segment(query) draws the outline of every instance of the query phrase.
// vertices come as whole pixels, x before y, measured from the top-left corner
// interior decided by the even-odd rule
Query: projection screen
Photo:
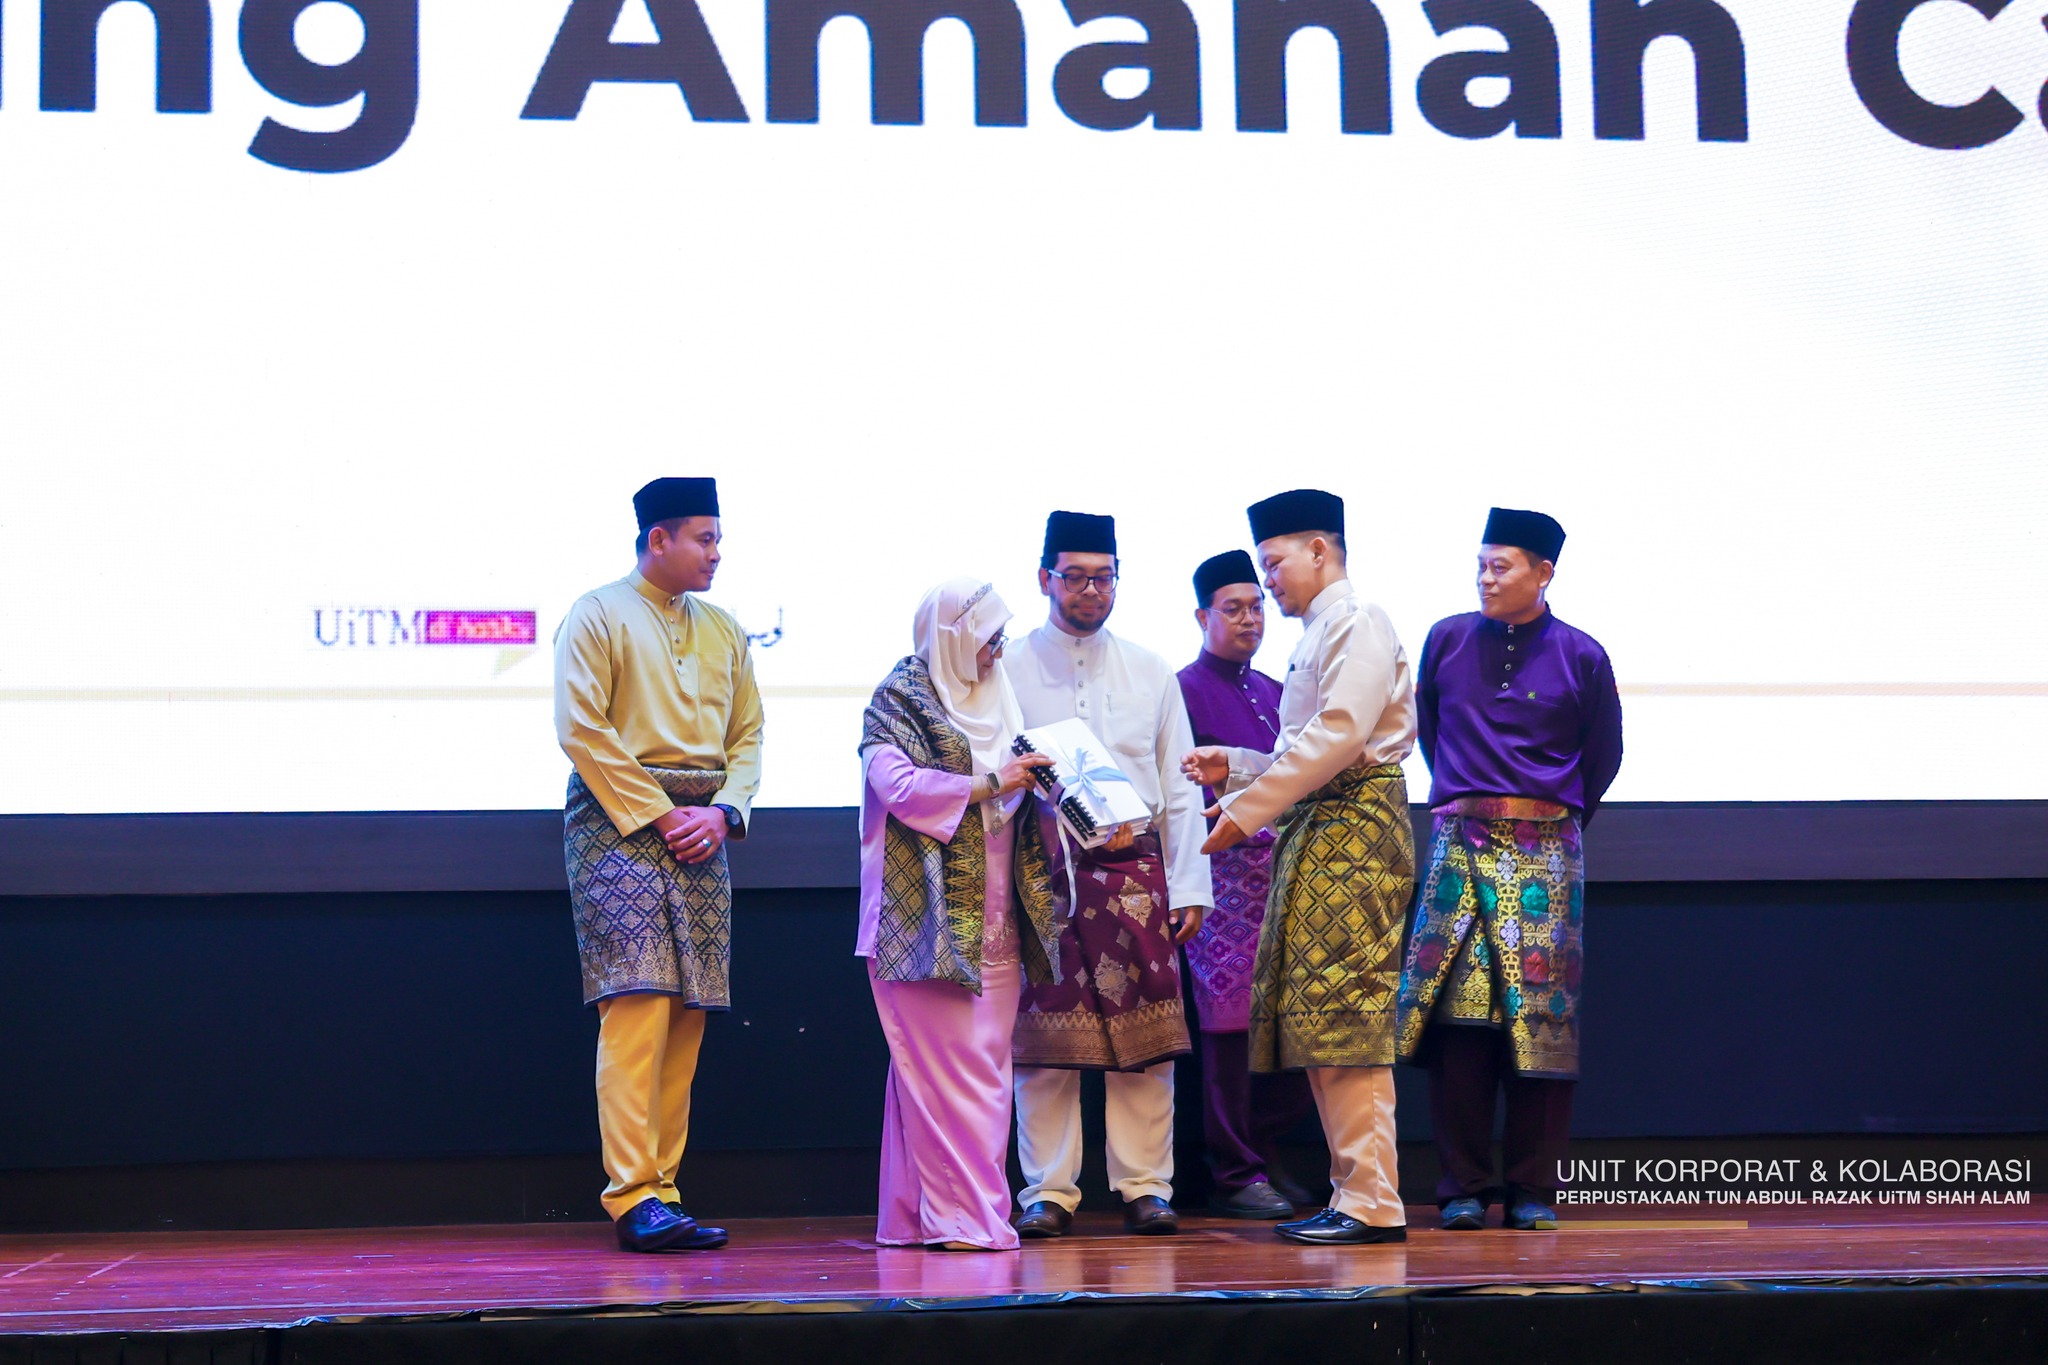
[[[663,473],[720,479],[727,555],[712,595],[752,631],[767,711],[764,805],[852,804],[860,707],[908,642],[912,607],[928,585],[960,572],[991,579],[1027,630],[1045,618],[1034,575],[1045,514],[1059,507],[1117,516],[1124,577],[1111,629],[1182,664],[1197,652],[1189,574],[1203,557],[1247,543],[1246,504],[1309,483],[1347,498],[1354,581],[1393,616],[1412,658],[1432,620],[1473,608],[1473,550],[1490,504],[1546,509],[1569,529],[1552,605],[1609,647],[1623,688],[1628,750],[1613,800],[2048,798],[2048,639],[2033,586],[2048,503],[2047,3],[1530,0],[1067,0],[474,0],[94,5],[0,0],[0,621],[0,812],[27,813],[538,809],[559,804],[568,766],[552,735],[550,636],[573,599],[632,568],[632,490]],[[1259,666],[1280,674],[1299,627],[1274,615]]]

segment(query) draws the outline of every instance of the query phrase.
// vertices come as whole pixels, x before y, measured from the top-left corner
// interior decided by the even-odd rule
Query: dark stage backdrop
[[[417,1158],[595,1152],[591,1078],[594,1015],[581,1006],[566,895],[530,891],[0,899],[0,1169],[335,1158]],[[1576,1132],[1583,1138],[1816,1133],[1993,1133],[2048,1131],[2048,1037],[2037,1010],[2048,950],[2038,929],[2048,884],[2038,880],[1595,884],[1589,899],[1586,1061]],[[735,1011],[712,1022],[695,1102],[697,1150],[871,1148],[878,1132],[885,1053],[860,965],[852,956],[853,891],[743,889],[735,913]],[[1427,1134],[1423,1092],[1408,1076],[1401,1111],[1404,1138]]]

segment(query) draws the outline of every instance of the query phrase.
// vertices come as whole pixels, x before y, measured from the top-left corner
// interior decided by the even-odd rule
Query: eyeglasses
[[[1236,622],[1243,620],[1248,616],[1262,618],[1264,613],[1263,600],[1259,599],[1250,602],[1234,604],[1230,606],[1209,609],[1216,612],[1229,621]]]
[[[1003,652],[1006,646],[1006,635],[999,630],[984,646],[992,657],[999,657]]]
[[[1061,581],[1070,593],[1077,594],[1092,585],[1098,594],[1106,596],[1113,592],[1118,578],[1116,571],[1111,571],[1090,575],[1078,569],[1071,569],[1055,573],[1052,576]]]

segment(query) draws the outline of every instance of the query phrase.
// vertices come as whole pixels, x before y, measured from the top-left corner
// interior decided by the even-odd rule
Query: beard
[[[1054,612],[1061,624],[1075,634],[1093,634],[1106,623],[1110,609],[1107,603],[1090,603],[1080,600],[1068,603],[1054,602]]]

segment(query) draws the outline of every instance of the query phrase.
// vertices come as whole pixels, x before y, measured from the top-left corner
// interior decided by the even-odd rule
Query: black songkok
[[[675,519],[702,516],[716,517],[720,515],[715,479],[706,477],[669,477],[654,480],[643,487],[632,497],[639,530],[644,531],[659,523]]]
[[[1114,517],[1055,510],[1048,519],[1043,549],[1044,561],[1052,564],[1060,553],[1117,555]]]
[[[1248,510],[1253,542],[1260,543],[1281,536],[1320,532],[1342,535],[1344,528],[1344,507],[1341,497],[1320,490],[1300,489],[1279,494],[1252,505]]]
[[[1241,550],[1233,550],[1212,557],[1199,566],[1194,575],[1193,582],[1199,607],[1208,608],[1216,592],[1224,587],[1240,584],[1257,584],[1259,580],[1254,564],[1249,555]]]
[[[1566,538],[1564,530],[1556,520],[1541,512],[1496,508],[1491,509],[1481,544],[1507,546],[1525,549],[1539,560],[1556,561]]]

